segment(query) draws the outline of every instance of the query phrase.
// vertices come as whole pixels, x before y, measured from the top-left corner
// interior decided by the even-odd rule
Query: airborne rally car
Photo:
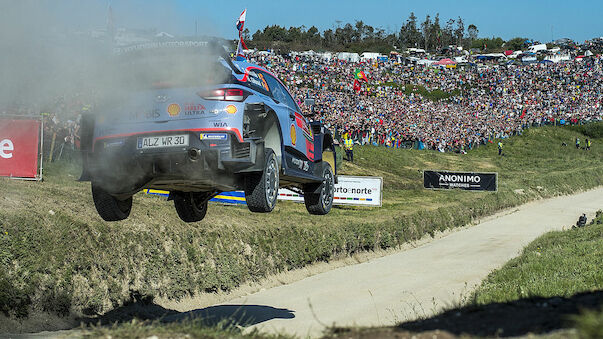
[[[99,214],[105,221],[115,221],[127,218],[132,207],[132,195],[145,188],[168,190],[180,218],[187,222],[201,221],[206,214],[208,201],[222,191],[244,190],[248,208],[254,212],[271,212],[275,206],[279,187],[288,187],[303,194],[307,210],[312,214],[326,215],[331,209],[336,178],[335,150],[330,132],[318,122],[309,122],[281,81],[267,70],[244,61],[233,61],[221,50],[217,52],[202,43],[163,46],[156,43],[148,48],[140,47],[121,51],[116,83],[110,100],[82,118],[82,146],[84,167],[81,180],[91,181],[93,201]]]

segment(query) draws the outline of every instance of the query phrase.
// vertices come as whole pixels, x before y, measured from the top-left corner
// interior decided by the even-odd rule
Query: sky
[[[480,37],[499,36],[506,40],[519,36],[530,38],[544,42],[567,37],[580,42],[591,38],[603,36],[603,0],[507,0],[503,1],[481,0],[417,0],[413,1],[399,0],[314,0],[278,1],[256,0],[252,1],[234,0],[174,0],[170,1],[150,0],[87,0],[97,4],[92,8],[106,8],[109,3],[113,9],[116,26],[132,28],[153,28],[179,35],[191,35],[195,33],[195,20],[198,32],[230,38],[236,38],[235,22],[242,10],[247,8],[246,26],[252,33],[268,25],[317,27],[320,31],[360,20],[375,27],[380,27],[389,32],[397,32],[410,13],[414,12],[420,23],[428,13],[433,17],[440,12],[441,23],[462,16],[466,26],[473,24],[478,27]]]

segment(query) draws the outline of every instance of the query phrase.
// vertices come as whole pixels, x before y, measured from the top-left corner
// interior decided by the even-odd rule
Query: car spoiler
[[[239,75],[244,74],[232,61],[231,57],[226,53],[225,49],[216,42],[215,41],[211,43],[212,47],[214,47],[216,51],[218,51],[220,58],[221,56],[235,74]]]

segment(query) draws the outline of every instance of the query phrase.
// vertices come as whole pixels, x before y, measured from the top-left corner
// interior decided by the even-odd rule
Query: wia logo
[[[11,159],[13,155],[11,151],[14,151],[14,146],[13,142],[9,139],[5,139],[1,141],[0,142],[0,157],[6,159]]]
[[[221,128],[228,127],[228,124],[225,122],[215,122],[214,121],[213,126],[217,128]]]

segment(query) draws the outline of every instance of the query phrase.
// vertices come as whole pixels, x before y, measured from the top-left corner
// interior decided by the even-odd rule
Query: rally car
[[[203,220],[210,199],[222,191],[244,190],[247,207],[253,212],[271,212],[275,206],[279,187],[287,187],[303,194],[306,207],[310,214],[325,215],[331,210],[336,180],[336,158],[332,135],[321,123],[309,121],[282,82],[266,69],[244,61],[234,61],[224,52],[205,54],[204,62],[197,65],[198,59],[193,55],[205,46],[169,46],[163,50],[156,44],[149,48],[130,49],[122,54],[129,55],[124,72],[129,75],[119,82],[142,78],[148,86],[120,89],[120,99],[111,100],[82,117],[82,137],[83,171],[80,180],[91,181],[92,195],[97,212],[105,221],[118,221],[128,217],[132,207],[132,196],[145,188],[167,190],[179,217],[187,223]],[[185,80],[171,81],[170,76],[178,72],[185,74]],[[172,62],[176,55],[186,55],[186,62]],[[139,74],[131,74],[141,62],[144,66]],[[197,81],[196,74],[210,79]],[[200,74],[193,71],[195,67],[203,69]]]

